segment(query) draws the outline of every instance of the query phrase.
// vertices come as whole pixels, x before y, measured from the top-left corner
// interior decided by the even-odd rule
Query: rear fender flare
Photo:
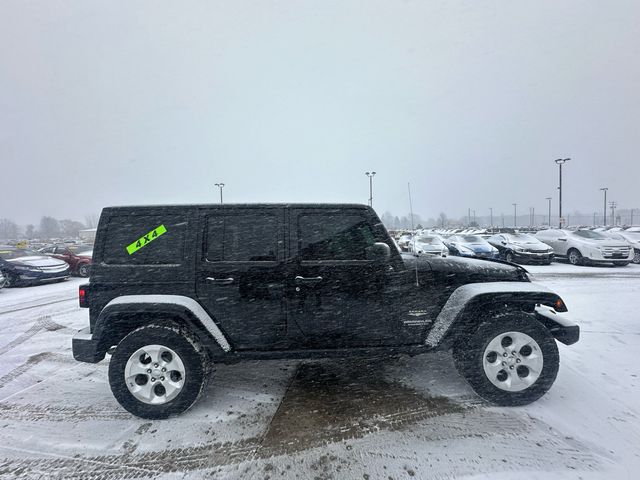
[[[193,329],[196,334],[212,340],[225,353],[231,351],[231,347],[224,334],[211,317],[198,302],[189,297],[176,295],[124,295],[111,300],[102,310],[93,329],[92,338],[99,341],[99,351],[105,351],[115,343],[111,339],[114,335],[109,331],[122,316],[149,315],[154,315],[171,317],[180,319]]]

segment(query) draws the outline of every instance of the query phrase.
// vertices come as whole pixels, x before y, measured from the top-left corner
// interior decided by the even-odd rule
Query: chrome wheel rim
[[[579,259],[578,253],[574,251],[572,251],[569,256],[569,260],[571,264],[575,265],[578,263]]]
[[[640,264],[640,252],[637,252],[634,254],[633,263],[638,264]]]
[[[84,265],[82,265],[79,270],[79,272],[80,276],[84,277],[88,276],[88,266]]]
[[[163,345],[148,345],[139,349],[131,355],[125,366],[124,375],[127,387],[132,395],[138,400],[146,404],[159,405],[167,403],[177,397],[184,387],[186,372],[184,364],[175,351]]]
[[[543,365],[543,355],[539,345],[533,338],[522,332],[503,332],[491,340],[484,351],[483,360],[484,373],[492,384],[502,390],[510,392],[517,392],[527,389],[537,381],[542,371]]]

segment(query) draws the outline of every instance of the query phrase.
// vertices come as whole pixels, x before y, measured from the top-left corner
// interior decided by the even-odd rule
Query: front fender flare
[[[450,331],[452,327],[463,315],[466,309],[471,306],[494,306],[504,303],[510,303],[529,304],[533,305],[538,304],[554,307],[560,305],[559,311],[566,311],[564,304],[559,296],[542,285],[528,282],[487,282],[467,284],[457,288],[451,295],[437,317],[425,340],[425,344],[431,348],[438,347]]]

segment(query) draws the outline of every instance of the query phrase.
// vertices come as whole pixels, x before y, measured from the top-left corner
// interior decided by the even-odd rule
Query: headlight
[[[494,254],[498,252],[498,249],[492,246],[490,251],[492,252],[490,253],[494,253]]]
[[[475,252],[471,249],[467,247],[461,246],[458,247],[458,248],[460,252],[461,253],[473,255]]]

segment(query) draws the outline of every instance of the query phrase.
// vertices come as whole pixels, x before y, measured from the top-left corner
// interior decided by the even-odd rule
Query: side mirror
[[[502,241],[501,244],[503,245],[507,245],[506,241]]]
[[[389,260],[391,255],[390,248],[386,243],[380,242],[376,242],[371,246],[366,249],[366,256],[367,260],[371,260],[378,263],[387,263]]]

